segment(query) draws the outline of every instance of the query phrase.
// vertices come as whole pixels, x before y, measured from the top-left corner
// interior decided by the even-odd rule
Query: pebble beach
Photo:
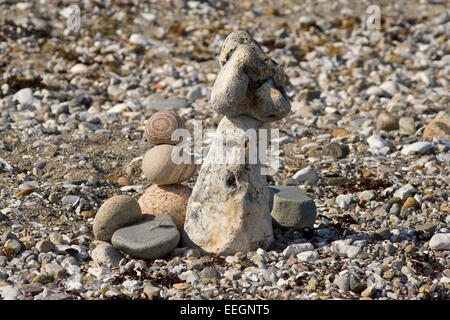
[[[286,1],[90,0],[79,1],[79,25],[70,24],[72,1],[41,0],[37,1],[0,1],[0,300],[336,300],[450,300],[450,81],[450,12],[447,1],[379,1],[380,17],[378,29],[366,26],[368,1]],[[215,130],[222,118],[210,105],[211,90],[220,68],[219,55],[226,36],[237,30],[246,30],[290,78],[285,90],[292,106],[289,115],[271,124],[279,130],[279,172],[266,177],[269,188],[296,185],[301,193],[294,195],[304,215],[297,228],[284,228],[281,214],[273,227],[274,241],[270,248],[227,255],[206,254],[195,248],[183,247],[179,239],[184,219],[183,210],[200,171],[190,168],[183,178],[170,178],[169,187],[152,186],[143,170],[145,157],[158,158],[159,136],[151,150],[147,120],[158,112],[172,112],[178,116],[173,123],[194,133],[194,121],[202,121],[203,130]],[[99,220],[118,208],[117,201],[135,215],[112,231],[98,228]],[[128,233],[157,242],[145,259],[129,253],[140,252],[129,240]],[[177,214],[173,221],[162,215],[129,227],[145,214],[144,205]],[[163,198],[168,190],[184,190],[181,197]],[[205,133],[202,147],[206,153],[213,139]],[[160,231],[148,236],[143,227]]]

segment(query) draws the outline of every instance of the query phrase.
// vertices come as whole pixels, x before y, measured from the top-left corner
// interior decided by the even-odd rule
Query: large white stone
[[[21,291],[17,288],[11,285],[5,285],[7,286],[0,287],[0,297],[2,297],[2,300],[17,300],[21,295]]]
[[[226,116],[220,122],[208,154],[204,161],[187,207],[186,219],[182,236],[183,246],[198,247],[207,252],[224,255],[231,255],[239,251],[246,252],[260,248],[268,248],[273,241],[272,221],[269,211],[269,192],[261,163],[262,159],[257,155],[262,153],[258,147],[259,139],[257,129],[263,128],[263,123],[275,121],[285,117],[290,111],[290,103],[284,89],[287,83],[287,78],[282,68],[266,55],[258,44],[245,31],[238,31],[230,34],[224,42],[219,59],[221,69],[215,81],[211,94],[211,104],[215,111]]]
[[[224,116],[217,129],[219,136],[226,136],[228,142],[236,142],[224,151],[222,140],[215,139],[203,164],[188,204],[182,241],[184,246],[197,246],[210,253],[225,255],[230,255],[239,251],[245,252],[259,248],[266,248],[273,242],[273,234],[271,218],[269,211],[269,193],[265,176],[260,175],[261,166],[257,164],[240,164],[240,156],[243,148],[238,141],[245,141],[245,132],[249,129],[258,127],[260,122],[246,115],[230,119]],[[220,153],[224,159],[220,160]]]

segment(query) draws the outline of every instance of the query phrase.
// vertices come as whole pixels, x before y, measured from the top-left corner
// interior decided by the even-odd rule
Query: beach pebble
[[[315,251],[307,251],[297,254],[296,256],[300,261],[305,262],[313,262],[319,258],[319,254]]]
[[[416,131],[414,118],[410,117],[401,117],[399,120],[399,128],[401,132],[408,134],[414,134]]]
[[[436,250],[450,250],[450,233],[437,233],[430,239],[429,244],[430,248]]]
[[[368,201],[372,200],[376,198],[377,194],[375,191],[371,190],[366,190],[364,191],[359,193],[358,196],[359,200],[362,201]]]
[[[21,250],[21,246],[20,242],[14,239],[10,239],[5,242],[4,247],[5,251],[13,256],[17,254]]]
[[[319,179],[319,174],[311,167],[307,167],[295,173],[293,177],[292,178],[296,180],[299,184],[306,182],[308,182],[312,185],[318,184],[317,183]]]
[[[104,202],[96,214],[93,226],[94,235],[97,240],[110,241],[113,233],[120,228],[131,224],[141,220],[143,218],[139,204],[134,198],[124,195],[121,195],[110,198]]]
[[[399,123],[397,118],[393,115],[387,112],[382,112],[378,117],[376,123],[376,127],[379,131],[380,130],[390,131],[399,129]]]
[[[0,296],[1,296],[3,300],[16,300],[22,295],[21,290],[11,285],[7,285],[5,286],[0,287]]]
[[[402,148],[401,152],[403,155],[418,154],[426,154],[430,152],[432,148],[432,144],[428,142],[422,141],[418,142],[416,142],[412,144],[407,145]]]
[[[96,246],[96,247],[91,254],[92,260],[101,266],[106,266],[115,267],[119,266],[119,262],[125,257],[110,244],[105,242]]]
[[[288,246],[282,253],[285,258],[289,258],[292,255],[296,255],[302,252],[310,251],[314,250],[314,246],[310,243],[300,243],[298,244],[293,244]]]
[[[66,276],[66,272],[65,268],[58,264],[54,263],[48,263],[44,266],[43,270],[47,273],[52,276],[56,279],[61,279],[65,277]]]
[[[151,300],[158,297],[161,290],[160,288],[148,283],[148,284],[145,285],[143,289],[143,293]]]
[[[147,189],[143,195],[139,198],[138,202],[141,208],[142,213],[145,214],[157,215],[166,214],[171,216],[176,224],[179,230],[183,229],[186,213],[186,209],[189,198],[192,192],[192,189],[186,186],[179,184],[172,185],[154,185]]]
[[[168,254],[177,246],[180,239],[180,234],[177,229],[175,224],[170,216],[164,215],[152,216],[148,215],[143,221],[137,223],[120,229],[115,232],[114,233],[111,240],[113,246],[117,249],[125,252],[136,258],[147,259],[155,259],[164,257]]]
[[[417,189],[410,184],[405,184],[407,185],[404,185],[394,192],[393,197],[394,198],[399,198],[403,201],[405,201],[408,197],[413,196]]]
[[[35,99],[33,95],[33,92],[31,88],[25,88],[20,90],[15,93],[14,97],[20,104],[27,105],[31,105],[34,103]]]
[[[174,163],[172,160],[172,153],[175,147],[173,145],[163,144],[155,146],[146,152],[142,161],[142,171],[147,179],[154,184],[165,185],[180,183],[191,178],[195,171],[196,166],[193,162],[185,163],[183,159],[181,159],[179,164]]]
[[[190,88],[186,96],[188,100],[194,101],[203,97],[203,94],[200,86],[195,86],[191,88]]]
[[[380,154],[378,153],[387,154],[390,150],[389,144],[380,136],[378,135],[371,135],[367,140],[368,143],[370,148],[369,150],[374,154]]]
[[[360,253],[361,249],[361,248],[357,246],[351,245],[345,240],[337,240],[332,243],[332,250],[338,254],[338,255],[350,258],[354,258]]]

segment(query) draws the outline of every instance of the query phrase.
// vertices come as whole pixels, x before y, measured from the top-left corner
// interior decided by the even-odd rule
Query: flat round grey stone
[[[316,207],[314,201],[301,189],[295,186],[269,186],[270,196],[269,208],[270,210],[274,225],[279,227],[299,229],[312,227],[316,218]]]
[[[180,234],[172,218],[168,215],[160,215],[156,216],[148,215],[148,218],[140,222],[120,229],[114,232],[111,239],[112,245],[117,249],[127,253],[134,257],[144,259],[155,259],[164,257],[177,247],[180,239]]]

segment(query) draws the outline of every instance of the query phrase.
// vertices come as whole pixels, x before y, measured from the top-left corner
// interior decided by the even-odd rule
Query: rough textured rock
[[[180,117],[176,113],[172,111],[160,111],[155,113],[147,120],[145,130],[145,136],[147,140],[151,143],[156,145],[163,144],[168,144],[175,145],[181,142],[181,139],[177,140],[172,140],[171,137],[173,132],[178,129],[184,129],[185,127],[184,123]]]
[[[113,246],[117,249],[127,253],[137,258],[146,259],[155,259],[164,257],[172,251],[178,244],[180,239],[180,235],[172,218],[167,215],[152,216],[148,215],[143,221],[118,230],[113,235],[111,241]]]
[[[105,242],[96,246],[96,247],[91,254],[92,260],[101,266],[106,266],[117,267],[119,264],[121,259],[125,258],[118,250],[114,248],[111,244]]]
[[[186,163],[182,162],[177,164],[172,161],[172,152],[179,149],[173,145],[165,144],[154,146],[154,147],[147,151],[142,162],[142,170],[146,178],[151,182],[155,184],[164,185],[180,183],[191,178],[195,171],[196,167],[195,163]]]
[[[270,215],[268,209],[269,195],[266,178],[261,175],[262,164],[255,159],[253,151],[258,147],[258,136],[250,137],[249,131],[256,133],[258,128],[262,128],[264,122],[276,121],[286,116],[290,110],[290,103],[284,90],[287,78],[282,68],[263,52],[260,46],[244,31],[230,33],[224,42],[219,58],[221,69],[215,81],[211,95],[211,104],[216,111],[225,116],[219,124],[215,138],[205,159],[188,204],[185,226],[181,236],[184,246],[199,247],[208,252],[218,254],[233,254],[239,251],[245,252],[259,248],[268,248],[274,239]]]
[[[399,121],[399,126],[400,132],[410,134],[414,134],[416,131],[414,118],[410,117],[401,117]]]
[[[93,231],[96,239],[106,241],[110,241],[113,233],[120,228],[129,225],[142,219],[142,215],[140,207],[137,201],[132,197],[125,195],[119,195],[111,198],[104,202],[96,214],[93,226]]]
[[[211,95],[211,104],[218,113],[228,116],[249,115],[264,122],[280,120],[290,112],[290,103],[283,88],[287,82],[287,78],[282,68],[263,52],[259,45],[244,31],[230,33],[224,42],[219,59],[221,68],[214,85]]]
[[[46,253],[52,250],[53,250],[54,246],[50,241],[43,239],[45,240],[40,240],[40,241],[36,243],[36,249],[40,252]]]
[[[58,264],[54,263],[48,263],[44,266],[43,270],[48,274],[52,276],[56,279],[61,279],[65,277],[66,275],[66,271],[63,267]]]
[[[430,240],[429,245],[431,249],[438,250],[450,250],[450,233],[436,233]]]
[[[432,139],[435,137],[441,137],[446,139],[450,139],[450,127],[449,123],[445,123],[437,121],[433,121],[427,125],[423,133],[423,137],[425,138]]]
[[[173,185],[154,185],[147,189],[143,195],[139,198],[138,202],[141,208],[143,214],[159,215],[166,214],[171,216],[176,224],[178,229],[181,230],[184,225],[186,214],[186,210],[189,198],[192,192],[192,188],[179,184],[175,184]]]
[[[312,227],[315,221],[317,212],[316,211],[316,207],[314,202],[304,191],[297,187],[293,186],[275,186],[273,187],[269,187],[270,195],[269,209],[275,226],[279,226],[289,228],[299,229]]]
[[[197,246],[208,252],[218,254],[233,254],[239,251],[245,252],[268,247],[273,239],[273,233],[270,214],[268,210],[269,198],[266,177],[260,174],[261,164],[239,164],[242,147],[238,142],[226,149],[227,161],[231,164],[219,164],[220,155],[224,150],[221,139],[215,139],[200,171],[199,176],[188,203],[185,226],[182,235],[183,246]],[[227,130],[227,141],[245,141],[245,131],[251,128],[257,128],[260,122],[248,116],[240,116],[230,119],[223,117],[216,131],[223,136]]]

